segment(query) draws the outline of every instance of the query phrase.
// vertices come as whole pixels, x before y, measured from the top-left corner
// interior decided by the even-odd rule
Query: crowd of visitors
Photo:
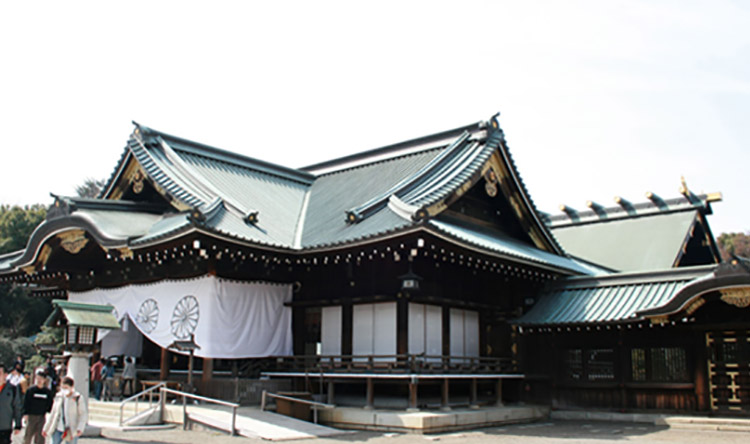
[[[24,433],[23,444],[44,444],[49,437],[52,444],[59,444],[63,442],[75,444],[84,431],[88,417],[87,404],[81,394],[75,390],[75,380],[69,375],[64,361],[47,360],[46,364],[35,369],[33,381],[30,372],[25,371],[26,361],[19,355],[10,367],[0,362],[0,444],[10,444],[13,435]],[[112,400],[114,392],[115,360],[102,358],[96,360],[90,369],[91,392],[95,399]],[[133,395],[136,372],[134,357],[127,357],[124,363],[121,395],[125,395],[125,387],[129,387],[129,393]]]

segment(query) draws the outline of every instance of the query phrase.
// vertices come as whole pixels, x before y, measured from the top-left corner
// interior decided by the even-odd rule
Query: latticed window
[[[80,327],[78,335],[78,344],[93,344],[94,340],[95,328],[91,327]]]
[[[687,362],[687,355],[685,349],[680,347],[656,347],[652,348],[636,348],[631,350],[631,377],[633,381],[640,382],[648,381],[651,382],[685,382],[690,380]]]
[[[631,369],[632,381],[642,382],[647,380],[646,363],[646,350],[642,348],[637,348],[635,349],[631,349]]]
[[[568,349],[565,352],[564,364],[565,362],[565,378],[574,381],[608,381],[614,379],[614,353],[613,349]]]
[[[587,379],[590,381],[605,381],[614,380],[614,349],[592,349],[587,351]]]
[[[65,331],[65,343],[71,344],[76,343],[77,337],[76,339],[77,328],[76,326],[70,325],[69,325],[67,329]]]
[[[570,380],[579,381],[583,379],[583,353],[581,349],[570,349],[566,350],[565,361],[566,378]]]

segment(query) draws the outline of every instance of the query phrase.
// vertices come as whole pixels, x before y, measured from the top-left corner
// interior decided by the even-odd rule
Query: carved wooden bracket
[[[732,288],[724,289],[720,290],[721,296],[721,300],[727,303],[735,306],[741,308],[745,308],[750,306],[750,287],[744,287],[740,288]]]
[[[72,230],[59,234],[58,237],[60,240],[60,244],[63,249],[68,252],[72,254],[77,254],[85,247],[88,242],[88,238],[85,237],[85,232],[82,230]]]

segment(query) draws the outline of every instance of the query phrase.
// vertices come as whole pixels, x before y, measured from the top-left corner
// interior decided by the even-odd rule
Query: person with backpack
[[[22,427],[22,409],[23,401],[21,396],[17,387],[7,382],[7,376],[5,364],[0,363],[0,444],[11,444],[11,434],[20,434]]]
[[[86,402],[82,395],[74,390],[74,380],[69,375],[61,379],[61,388],[55,398],[51,412],[46,421],[42,433],[42,437],[51,437],[53,444],[59,444],[64,441],[77,444],[78,438],[82,435],[88,420],[88,412]]]

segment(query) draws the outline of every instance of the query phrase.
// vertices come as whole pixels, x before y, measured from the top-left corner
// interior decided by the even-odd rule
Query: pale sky
[[[642,202],[648,190],[665,197],[676,197],[682,174],[694,192],[723,191],[725,201],[714,205],[715,214],[709,220],[715,233],[750,230],[750,208],[746,194],[750,156],[750,3],[739,1],[543,1],[370,2],[245,2],[133,1],[121,2],[3,2],[0,8],[0,204],[52,203],[48,193],[71,195],[84,178],[109,178],[132,129],[132,120],[165,132],[290,167],[297,167],[484,120],[498,111],[513,156],[538,208],[553,213],[562,202],[582,210],[589,199],[611,206],[615,195]]]

